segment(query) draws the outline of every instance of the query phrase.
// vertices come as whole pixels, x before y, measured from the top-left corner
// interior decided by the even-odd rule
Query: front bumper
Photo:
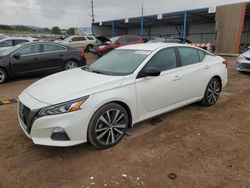
[[[236,65],[236,70],[244,72],[250,72],[250,62],[248,61],[241,61],[237,60]]]
[[[22,113],[20,113],[20,105],[21,103],[25,106],[30,109],[30,113],[34,114],[40,110],[31,108],[34,106],[26,101],[34,101],[31,97],[26,94],[22,94],[19,98],[18,113],[18,118],[20,126],[28,138],[32,139],[34,144],[50,146],[59,146],[63,147],[67,146],[71,146],[87,142],[87,127],[89,123],[90,116],[84,109],[74,112],[62,114],[46,116],[36,119],[33,117],[30,124],[24,122],[24,118],[22,117]],[[52,135],[57,128],[63,129],[69,138],[69,140],[65,140],[59,141],[52,139]],[[30,97],[31,100],[26,99]]]

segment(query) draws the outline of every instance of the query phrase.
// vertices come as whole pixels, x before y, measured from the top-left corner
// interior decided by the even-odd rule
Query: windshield
[[[89,66],[87,70],[93,72],[95,72],[101,74],[114,75],[112,76],[119,75],[128,75],[133,73],[136,69],[146,58],[151,52],[152,51],[138,50],[122,50],[118,49],[110,52],[97,60]]]
[[[68,37],[67,37],[62,41],[64,42],[68,42],[73,38],[70,36]]]
[[[113,37],[109,39],[111,40],[110,41],[113,43],[117,42],[115,41],[120,37]]]
[[[14,46],[10,48],[3,50],[0,51],[0,56],[4,56],[9,54],[12,53],[18,49],[23,46],[23,44],[19,44],[19,45]]]

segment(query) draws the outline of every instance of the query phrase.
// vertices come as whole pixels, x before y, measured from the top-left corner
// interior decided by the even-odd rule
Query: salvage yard
[[[19,126],[16,113],[17,104],[1,105],[0,110],[0,187],[90,187],[186,187],[249,187],[250,183],[250,102],[250,74],[238,73],[235,69],[235,58],[227,58],[229,62],[229,83],[222,93],[218,102],[215,106],[208,108],[203,107],[198,104],[194,104],[136,125],[120,143],[114,147],[106,150],[96,150],[89,144],[83,144],[78,146],[67,148],[47,147],[35,145],[25,135]],[[14,79],[0,86],[0,99],[14,99],[29,85],[43,77],[41,76]],[[93,56],[87,56],[88,63],[93,61]],[[172,179],[167,176],[173,172]]]

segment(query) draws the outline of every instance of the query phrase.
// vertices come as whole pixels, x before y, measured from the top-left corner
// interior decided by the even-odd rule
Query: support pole
[[[115,23],[116,22],[112,21],[112,37],[115,37]]]
[[[141,21],[140,35],[142,38],[144,35],[144,8],[142,3],[142,8]]]
[[[185,10],[184,15],[184,21],[183,34],[183,38],[184,44],[186,42],[186,38],[187,26],[187,13]]]

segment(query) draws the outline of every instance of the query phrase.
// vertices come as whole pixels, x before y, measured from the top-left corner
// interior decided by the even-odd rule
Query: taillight
[[[81,50],[80,57],[85,57],[85,53],[86,52],[82,51]]]
[[[225,64],[226,68],[228,67],[228,62],[229,61],[225,60],[224,59],[223,64]]]

